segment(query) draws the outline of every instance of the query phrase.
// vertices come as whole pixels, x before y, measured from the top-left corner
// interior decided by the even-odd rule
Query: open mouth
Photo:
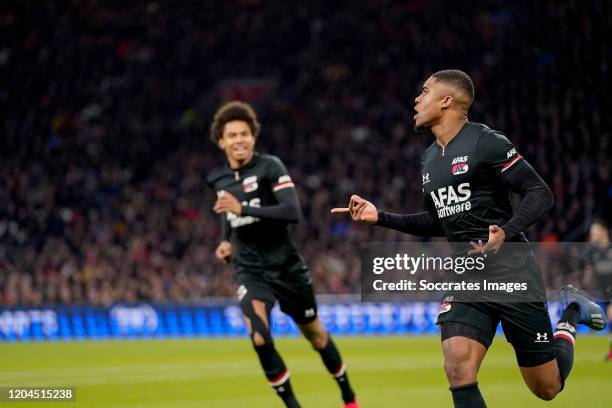
[[[248,152],[248,150],[246,146],[234,146],[233,149],[232,149],[235,154],[243,154]]]

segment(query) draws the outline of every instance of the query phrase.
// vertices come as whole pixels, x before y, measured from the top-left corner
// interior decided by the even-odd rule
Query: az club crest
[[[454,296],[450,295],[452,296],[446,296],[441,303],[440,308],[439,315],[440,315],[447,312],[451,310],[452,306],[452,303],[454,299]]]
[[[452,174],[454,175],[458,175],[462,174],[467,173],[467,172],[469,168],[468,163],[459,163],[452,166]]]

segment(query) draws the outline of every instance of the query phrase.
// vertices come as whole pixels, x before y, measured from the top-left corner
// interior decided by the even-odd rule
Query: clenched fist
[[[215,254],[216,258],[225,263],[229,263],[231,261],[233,254],[233,250],[232,245],[229,241],[223,240],[218,246],[215,251]]]

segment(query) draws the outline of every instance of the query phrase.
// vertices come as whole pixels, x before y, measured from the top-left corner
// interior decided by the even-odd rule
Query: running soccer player
[[[270,330],[271,311],[277,299],[282,311],[290,316],[321,357],[326,368],[336,381],[340,389],[345,408],[359,408],[349,381],[345,365],[335,344],[319,318],[309,269],[297,249],[289,230],[289,224],[299,222],[301,211],[293,181],[279,158],[254,152],[255,143],[260,131],[260,125],[252,107],[246,103],[234,101],[224,105],[215,113],[210,136],[226,155],[227,164],[210,172],[206,182],[218,197],[212,209],[222,217],[222,240],[215,252],[216,257],[223,262],[234,262],[238,287],[237,293],[246,324],[256,353],[269,383],[288,407],[295,408],[300,406],[291,387],[289,372],[275,347]]]
[[[474,99],[474,87],[470,77],[460,70],[443,70],[428,77],[415,101],[415,130],[427,130],[435,136],[435,142],[424,152],[421,165],[426,211],[414,214],[395,214],[379,210],[370,202],[356,195],[351,197],[347,208],[334,208],[331,213],[349,213],[354,221],[373,224],[420,236],[445,236],[449,242],[471,243],[474,252],[498,252],[505,241],[527,242],[523,232],[553,206],[553,195],[546,184],[503,134],[484,125],[468,121],[468,111]],[[597,330],[605,327],[602,309],[576,289],[570,286],[560,289],[564,311],[553,335],[546,302],[493,303],[457,302],[445,299],[436,323],[440,325],[446,373],[455,407],[481,408],[486,406],[478,387],[477,373],[500,321],[507,339],[513,345],[521,373],[529,389],[541,399],[552,400],[562,389],[572,367],[576,334],[575,325],[580,323]],[[532,254],[522,259],[520,265],[529,274],[540,273]],[[509,198],[510,190],[519,193],[523,199],[514,213]]]

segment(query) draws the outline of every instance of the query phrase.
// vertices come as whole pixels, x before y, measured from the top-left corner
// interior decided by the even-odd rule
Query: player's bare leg
[[[487,408],[484,400],[478,388],[477,375],[479,369],[487,350],[485,346],[479,342],[463,336],[453,336],[442,341],[442,346],[444,357],[444,366],[446,375],[449,383],[453,398],[455,408]]]
[[[270,331],[269,317],[272,305],[268,302],[255,299],[243,299],[241,302],[241,308],[243,312],[243,316],[250,335],[255,350],[258,355],[261,365],[271,387],[273,387],[288,408],[301,408],[293,392],[291,385],[289,372],[284,363],[281,357],[274,346]]]
[[[540,399],[548,401],[553,399],[564,388],[564,384],[573,366],[576,331],[575,327],[579,323],[580,317],[580,307],[576,302],[572,302],[564,308],[561,318],[557,324],[552,341],[554,343],[555,359],[533,367],[519,367],[524,380],[529,389]]]
[[[555,359],[547,363],[534,367],[521,367],[521,372],[526,383],[532,392],[541,399],[552,400],[564,387],[565,382],[569,375],[573,365],[576,330],[576,324],[583,324],[594,330],[603,330],[605,326],[604,313],[600,306],[591,300],[581,291],[571,285],[561,288],[560,293],[561,300],[564,308],[554,334]]]
[[[333,376],[341,390],[343,400],[345,404],[345,408],[359,408],[355,398],[355,394],[350,385],[345,365],[335,344],[330,335],[325,329],[318,316],[314,321],[304,324],[300,324],[299,327],[305,338],[309,340],[315,350],[320,354],[324,364],[331,375]]]
[[[556,359],[535,367],[519,367],[524,380],[530,390],[540,399],[548,401],[553,399],[562,389],[562,381]]]

